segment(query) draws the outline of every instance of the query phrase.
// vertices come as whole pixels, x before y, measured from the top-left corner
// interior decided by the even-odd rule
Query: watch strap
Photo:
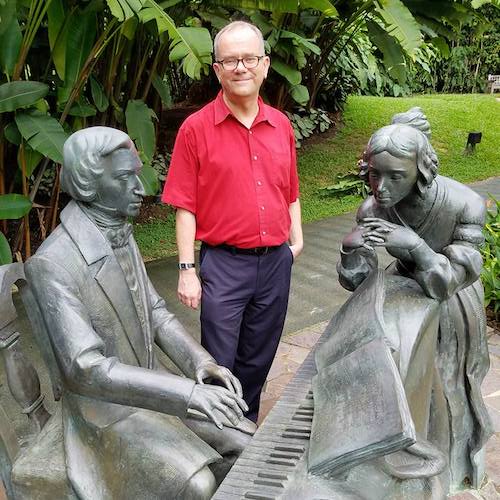
[[[193,268],[195,268],[195,263],[188,263],[180,262],[182,263],[178,263],[178,269],[181,270],[185,270]]]

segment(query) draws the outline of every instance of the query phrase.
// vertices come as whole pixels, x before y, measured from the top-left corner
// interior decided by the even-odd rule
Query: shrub
[[[482,254],[484,262],[481,277],[484,286],[485,294],[485,305],[491,308],[498,320],[500,309],[500,202],[491,197],[493,203],[496,207],[496,210],[488,210],[486,223],[484,229],[485,242],[482,249]]]

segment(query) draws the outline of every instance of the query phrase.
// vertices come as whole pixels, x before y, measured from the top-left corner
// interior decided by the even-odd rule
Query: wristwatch
[[[182,263],[178,263],[178,269],[181,270],[185,270],[193,268],[195,268],[195,263],[188,263],[180,262]]]

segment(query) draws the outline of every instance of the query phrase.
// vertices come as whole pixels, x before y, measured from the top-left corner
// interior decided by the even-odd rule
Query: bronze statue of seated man
[[[61,398],[65,458],[69,480],[78,498],[91,500],[148,498],[187,499],[210,498],[221,480],[250,438],[255,426],[243,417],[246,407],[238,380],[225,368],[218,366],[214,360],[185,330],[158,295],[148,277],[128,219],[138,214],[145,193],[139,175],[142,165],[131,139],[121,131],[105,127],[91,127],[72,134],[64,144],[64,163],[61,173],[61,188],[73,198],[61,214],[61,223],[25,265],[26,278],[32,293],[34,307],[28,313],[38,317],[34,320],[50,370],[56,399]],[[155,356],[154,344],[168,355],[185,377],[168,372]],[[206,379],[218,380],[220,386],[205,384]]]

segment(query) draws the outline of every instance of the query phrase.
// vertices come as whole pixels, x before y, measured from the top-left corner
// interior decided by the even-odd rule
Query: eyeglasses
[[[266,56],[248,56],[243,58],[228,58],[223,60],[215,61],[217,63],[222,65],[223,69],[231,71],[236,69],[240,61],[246,69],[252,69],[257,67],[261,59]]]

